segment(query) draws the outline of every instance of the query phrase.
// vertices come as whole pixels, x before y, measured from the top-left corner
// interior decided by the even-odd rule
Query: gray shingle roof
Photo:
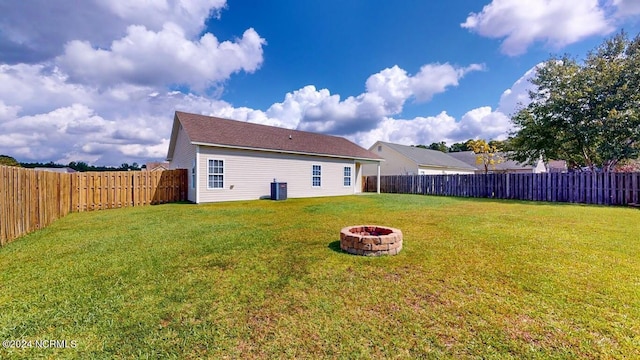
[[[426,149],[415,147],[397,144],[383,142],[379,142],[389,147],[415,162],[419,165],[428,166],[448,167],[451,168],[471,170],[476,170],[476,167],[454,158],[445,153],[436,150]]]
[[[506,154],[502,153],[499,153],[505,160],[501,163],[495,165],[495,170],[497,171],[516,170],[529,169],[533,169],[533,166],[529,165],[525,165],[512,160],[506,159]],[[472,164],[480,169],[484,169],[482,165],[476,165],[476,154],[472,151],[465,151],[463,152],[457,152],[449,153],[449,155],[455,158],[468,164]],[[494,170],[492,166],[490,170]]]
[[[379,156],[341,137],[288,129],[240,121],[188,113],[176,111],[175,118],[182,126],[191,142],[215,146],[234,147],[282,152],[324,155],[365,160],[381,160]],[[170,144],[169,157],[173,157],[172,148]]]

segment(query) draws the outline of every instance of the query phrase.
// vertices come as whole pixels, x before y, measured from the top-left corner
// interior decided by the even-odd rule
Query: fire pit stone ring
[[[369,256],[395,255],[399,253],[402,248],[403,235],[400,229],[375,225],[359,225],[357,226],[349,226],[342,229],[340,233],[340,246],[342,250],[351,254]]]

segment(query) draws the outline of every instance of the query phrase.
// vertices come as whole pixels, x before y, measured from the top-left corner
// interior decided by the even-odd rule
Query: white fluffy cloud
[[[173,23],[182,28],[188,39],[197,35],[204,29],[205,20],[211,15],[217,16],[226,5],[226,0],[156,0],[140,1],[118,0],[89,0],[77,1],[55,0],[30,0],[28,1],[0,1],[0,8],[0,49],[1,59],[10,63],[26,62],[31,63],[39,62],[60,55],[64,44],[76,40],[89,42],[94,46],[102,48],[109,46],[113,40],[124,36],[129,25],[136,24],[155,32],[160,32],[166,23]]]
[[[504,91],[500,98],[499,104],[497,111],[509,116],[513,115],[521,108],[527,106],[530,102],[529,91],[534,89],[534,85],[530,81],[535,74],[536,70],[544,63],[540,63],[529,70],[508,89]]]
[[[368,131],[360,131],[346,136],[351,140],[368,147],[379,140],[410,145],[423,144],[427,145],[436,142],[444,141],[450,145],[456,142],[461,142],[471,139],[493,139],[504,140],[512,129],[510,118],[521,106],[526,106],[529,102],[528,92],[534,87],[529,81],[540,63],[529,70],[510,87],[503,92],[498,106],[495,110],[488,106],[472,109],[465,113],[459,120],[443,112],[435,116],[425,117],[417,117],[413,119],[397,119],[390,117],[385,117],[375,129]]]
[[[388,68],[370,76],[366,82],[366,92],[356,96],[350,96],[343,99],[337,94],[331,94],[328,89],[317,89],[314,85],[310,85],[286,94],[283,102],[273,104],[265,111],[243,108],[225,107],[211,111],[213,115],[241,120],[309,131],[349,136],[353,134],[377,130],[388,116],[395,115],[401,112],[406,101],[413,98],[417,101],[427,101],[436,94],[446,91],[449,87],[458,85],[460,79],[470,72],[484,69],[483,65],[473,64],[464,68],[456,67],[449,64],[429,64],[422,66],[417,74],[412,76],[398,66]]]
[[[250,27],[240,38],[229,41],[220,41],[211,33],[202,34],[207,18],[217,17],[226,4],[226,0],[153,0],[141,2],[118,0],[91,0],[79,2],[34,0],[11,3],[0,2],[0,88],[0,153],[10,154],[24,161],[65,161],[79,160],[114,165],[129,162],[163,158],[166,154],[171,126],[171,114],[176,110],[211,113],[213,109],[229,109],[230,105],[214,98],[190,93],[194,91],[204,93],[217,88],[233,74],[242,71],[250,73],[262,66],[264,40]],[[177,85],[185,89],[181,92],[167,89]]]
[[[235,42],[225,41],[220,43],[216,37],[210,33],[205,34],[197,42],[187,39],[183,30],[175,24],[166,23],[161,31],[155,32],[148,30],[143,26],[135,25],[130,26],[125,37],[113,42],[109,50],[95,49],[87,42],[75,40],[66,45],[64,54],[57,59],[58,66],[70,76],[72,81],[103,86],[125,83],[144,85],[183,84],[202,91],[210,86],[227,79],[230,75],[242,70],[249,73],[255,71],[262,63],[262,45],[266,42],[252,29],[246,30],[241,38]]]
[[[631,16],[640,14],[640,1],[636,0],[613,0],[613,4],[617,7],[617,16],[624,17]]]
[[[253,109],[226,107],[212,112],[213,115],[284,127],[339,134],[365,147],[369,147],[376,141],[380,140],[405,144],[429,144],[433,142],[445,141],[449,144],[466,140],[470,138],[505,139],[510,129],[509,113],[520,102],[524,103],[528,99],[527,92],[530,87],[528,80],[534,70],[530,70],[509,89],[504,92],[498,109],[492,110],[489,106],[470,110],[458,120],[444,112],[434,116],[407,119],[395,118],[391,116],[400,113],[406,100],[420,93],[420,80],[428,79],[440,85],[433,86],[432,95],[445,91],[447,87],[457,85],[460,78],[470,71],[481,70],[483,66],[473,65],[466,68],[455,68],[449,65],[432,64],[423,66],[417,75],[409,76],[406,71],[396,66],[385,69],[369,77],[366,83],[367,92],[341,100],[339,95],[333,95],[326,89],[318,90],[311,85],[286,94],[284,102],[274,104],[265,112]],[[436,74],[441,74],[445,79],[439,78]]]
[[[458,80],[468,73],[474,71],[484,70],[484,65],[478,64],[473,64],[465,68],[457,68],[447,64],[428,64],[421,67],[420,71],[411,80],[411,84],[412,92],[418,101],[429,101],[435,94],[444,92],[449,86],[458,86]]]
[[[444,141],[450,145],[456,142],[461,142],[471,139],[505,139],[511,127],[510,117],[498,111],[494,111],[489,107],[481,107],[469,111],[458,120],[444,112],[435,116],[425,117],[417,117],[413,119],[403,119],[385,118],[376,129],[348,135],[347,138],[364,146],[369,147],[378,140],[409,145],[423,144],[428,145],[434,142]]]
[[[457,86],[460,79],[469,72],[483,69],[483,65],[473,64],[465,68],[456,67],[449,64],[429,64],[422,66],[417,74],[412,76],[397,66],[385,69],[369,77],[366,82],[366,92],[356,96],[350,96],[342,100],[339,95],[330,93],[327,89],[316,90],[312,85],[286,95],[284,103],[274,104],[266,113],[271,117],[287,115],[292,116],[297,116],[299,120],[297,127],[304,130],[342,135],[352,134],[359,131],[366,131],[374,129],[387,117],[401,112],[406,101],[412,98],[419,102],[428,101],[436,94],[444,92],[451,86]]]
[[[308,104],[301,120],[299,127],[306,130],[344,135],[376,129],[386,117],[400,113],[406,101],[411,98],[419,102],[429,101],[436,94],[445,92],[449,87],[457,86],[460,79],[470,72],[484,69],[483,65],[473,64],[464,68],[456,67],[449,64],[426,64],[420,68],[419,72],[411,77],[406,71],[396,66],[385,69],[369,77],[366,83],[366,92],[356,97],[349,97],[342,101],[338,95],[329,95],[328,90],[321,90],[321,100]]]
[[[424,117],[419,117],[412,119],[403,119],[385,118],[376,129],[369,131],[358,132],[347,137],[367,148],[378,140],[409,145],[426,144],[443,141],[451,142],[457,140],[450,136],[458,129],[459,124],[456,123],[456,119],[452,117],[445,112],[442,112],[436,116]]]
[[[377,129],[387,117],[401,112],[406,101],[413,98],[417,101],[427,101],[436,94],[446,91],[450,86],[457,86],[460,79],[469,72],[484,69],[482,65],[473,64],[465,68],[460,68],[447,64],[431,64],[423,66],[417,74],[412,76],[398,66],[388,68],[370,76],[366,82],[366,92],[343,99],[337,94],[333,94],[327,89],[317,89],[314,85],[310,85],[286,94],[283,102],[273,104],[265,111],[243,108],[224,107],[213,111],[213,115],[246,121],[310,131],[342,135],[349,135]]]
[[[454,138],[461,139],[477,138],[492,139],[505,139],[507,134],[510,129],[511,123],[510,118],[506,115],[499,111],[494,111],[488,106],[469,110],[461,119],[455,132],[451,134]]]
[[[4,122],[0,126],[2,133],[11,134],[13,139],[10,144],[15,155],[26,158],[49,157],[57,157],[62,143],[74,143],[74,137],[81,134],[88,143],[94,141],[94,137],[104,132],[110,124],[100,117],[95,115],[87,106],[77,104],[69,107],[59,108],[48,113],[21,117]]]
[[[508,128],[508,118],[503,114],[486,107],[469,111],[459,121],[444,112],[435,116],[410,119],[398,119],[391,116],[400,113],[406,100],[413,98],[418,101],[416,94],[423,94],[420,80],[429,79],[439,84],[431,89],[431,96],[457,84],[464,74],[482,68],[474,64],[465,68],[436,64],[423,66],[418,74],[411,76],[395,65],[369,77],[366,84],[367,91],[357,96],[350,96],[344,99],[326,89],[316,89],[312,84],[286,94],[283,101],[273,104],[265,111],[243,107],[235,107],[223,101],[210,99],[201,95],[162,91],[155,87],[126,84],[116,85],[103,89],[69,82],[63,70],[42,65],[4,65],[0,66],[0,135],[0,153],[9,153],[24,161],[57,161],[65,163],[78,160],[114,165],[124,162],[144,162],[151,159],[162,159],[166,154],[173,110],[181,110],[283,127],[315,131],[342,135],[366,147],[379,139],[407,144],[427,144],[438,141],[455,142],[477,137],[486,138],[498,138],[505,135]],[[504,98],[517,97],[526,87],[520,79]],[[441,74],[445,79],[438,78],[435,74]]]
[[[174,23],[183,28],[189,37],[197,34],[202,30],[205,20],[211,15],[217,16],[218,12],[226,6],[226,0],[148,0],[142,1],[120,0],[96,0],[97,3],[106,9],[112,14],[133,24],[139,24],[154,30],[159,30],[168,22]]]
[[[18,106],[9,106],[5,104],[1,99],[0,101],[0,121],[7,121],[17,116],[17,114],[20,109]]]
[[[366,87],[367,93],[373,94],[378,96],[384,100],[384,109],[387,114],[396,114],[400,112],[406,100],[413,96],[417,101],[422,102],[431,100],[434,95],[445,92],[450,86],[457,86],[460,79],[469,72],[474,71],[484,70],[484,65],[478,64],[473,64],[465,68],[455,67],[447,63],[443,64],[427,64],[421,67],[418,73],[413,76],[409,76],[406,71],[396,66],[382,70],[380,72],[370,76],[366,82]]]
[[[141,163],[147,160],[163,158],[166,154],[171,126],[171,114],[176,110],[182,110],[207,113],[212,109],[230,107],[226,102],[209,99],[198,95],[175,92],[159,92],[156,88],[128,85],[114,86],[102,92],[94,87],[69,83],[64,75],[58,69],[50,69],[42,65],[6,65],[0,65],[0,116],[0,153],[9,154],[23,161],[59,161],[66,163],[79,160],[114,165],[136,161]]]
[[[414,75],[397,66],[387,68],[366,78],[364,93],[344,96],[309,85],[285,94],[282,102],[275,103],[265,110],[234,106],[209,95],[206,90],[218,89],[236,72],[255,72],[262,65],[265,40],[251,27],[238,38],[221,42],[211,33],[201,34],[206,18],[217,16],[225,4],[225,0],[151,0],[143,2],[93,0],[76,3],[35,0],[18,2],[11,7],[0,1],[0,12],[7,16],[0,17],[0,153],[13,155],[22,161],[84,161],[107,165],[162,159],[166,155],[174,110],[180,110],[284,127],[341,135],[367,147],[378,139],[407,144],[427,144],[437,141],[457,142],[472,138],[501,138],[508,129],[507,109],[519,100],[527,87],[526,81],[518,82],[504,93],[497,110],[486,107],[470,110],[458,120],[444,112],[436,115],[403,120],[401,114],[407,102],[425,102],[459,84],[468,73],[485,70],[483,65],[456,66],[446,63],[424,64]],[[42,19],[36,27],[25,21],[29,17]],[[54,11],[62,16],[53,20],[48,14]],[[183,84],[180,91],[168,89]]]
[[[461,26],[486,37],[495,38],[505,38],[500,49],[507,55],[521,55],[532,43],[540,41],[552,47],[557,48],[576,42],[590,36],[607,34],[614,30],[607,12],[598,0],[575,0],[571,1],[553,0],[493,0],[490,4],[485,6],[480,13],[471,13]],[[637,0],[616,0],[617,5],[621,10],[625,7],[632,11],[636,9]]]

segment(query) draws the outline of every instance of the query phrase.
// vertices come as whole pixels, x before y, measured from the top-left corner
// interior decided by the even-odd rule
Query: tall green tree
[[[68,167],[80,172],[85,172],[91,170],[91,166],[87,163],[82,161],[78,161],[78,162],[73,161],[68,164]]]
[[[449,149],[444,141],[440,141],[442,142],[435,142],[429,145],[428,148],[432,150],[440,151],[445,153],[449,151]]]
[[[8,166],[21,167],[20,163],[14,158],[10,156],[6,155],[0,155],[0,165]]]
[[[584,61],[580,62],[568,56],[550,59],[540,66],[531,81],[536,88],[528,94],[532,102],[517,112],[512,119],[516,129],[509,142],[511,153],[510,157],[520,162],[532,162],[540,158],[565,160],[574,168],[588,167],[592,169],[599,168],[611,172],[620,160],[636,158],[640,151],[640,35],[631,40],[622,32],[606,40],[595,49],[589,52]]]
[[[449,151],[450,152],[457,152],[472,151],[472,149],[469,144],[473,141],[475,140],[471,139],[470,139],[463,143],[454,143],[450,146]]]

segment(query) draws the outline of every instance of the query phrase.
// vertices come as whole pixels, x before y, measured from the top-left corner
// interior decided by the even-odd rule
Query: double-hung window
[[[321,165],[312,165],[312,186],[315,187],[321,187]]]
[[[215,189],[224,189],[224,160],[210,159],[208,161],[208,188]]]
[[[346,166],[345,168],[344,166],[343,177],[343,185],[346,187],[350,187],[351,185],[351,170],[352,170],[350,166]]]

